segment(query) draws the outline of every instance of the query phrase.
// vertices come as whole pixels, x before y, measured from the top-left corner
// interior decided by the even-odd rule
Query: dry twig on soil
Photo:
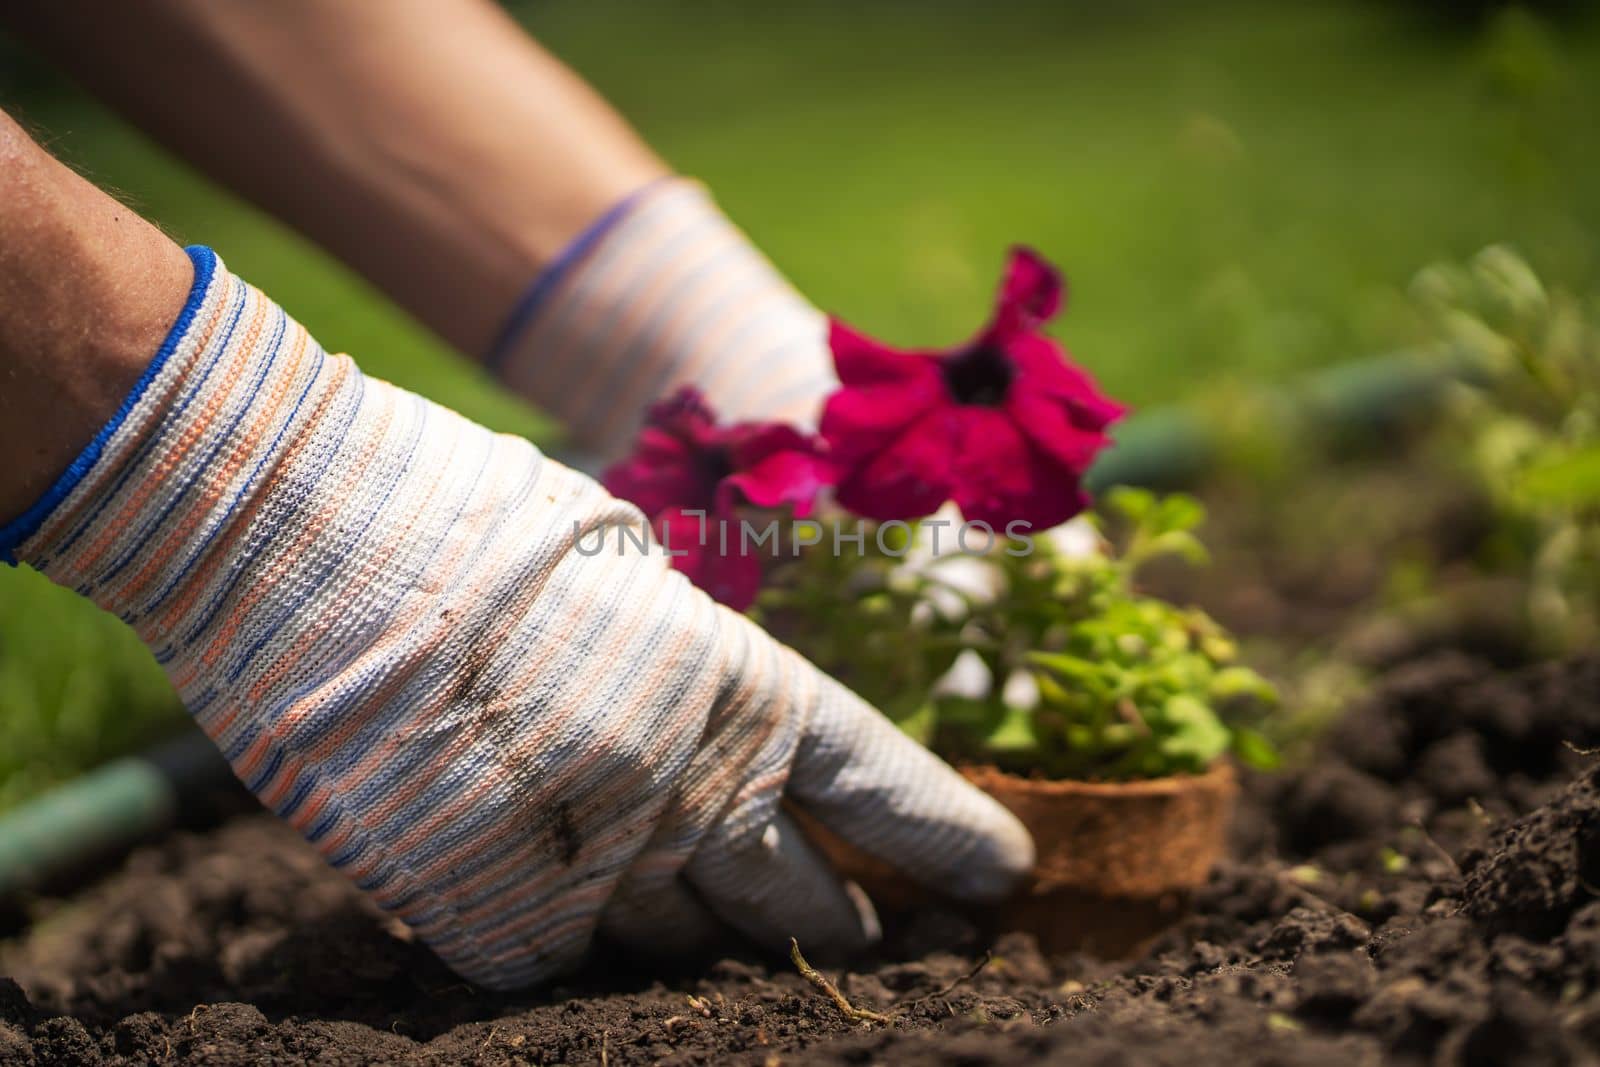
[[[926,1001],[945,998],[952,992],[976,978],[993,960],[993,951],[986,951],[983,957],[966,973],[953,981],[942,989],[907,1000],[895,1006],[896,1013],[904,1011]]]
[[[827,977],[810,965],[803,955],[796,939],[791,937],[791,959],[802,977],[823,993],[829,997],[843,1015],[852,1022],[876,1022],[888,1024],[892,1021],[891,1016],[870,1010],[856,1007],[841,993]]]
[[[1419,817],[1411,824],[1417,831],[1424,842],[1431,847],[1438,856],[1442,859],[1458,880],[1463,877],[1461,869],[1456,859],[1433,836],[1427,829]]]

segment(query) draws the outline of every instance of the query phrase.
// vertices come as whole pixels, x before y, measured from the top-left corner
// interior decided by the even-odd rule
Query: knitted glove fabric
[[[197,275],[187,308],[123,409],[40,503],[0,533],[0,547],[128,621],[154,652],[192,713],[251,790],[380,903],[400,915],[461,975],[490,987],[519,987],[571,966],[599,930],[658,950],[684,946],[729,925],[768,944],[860,945],[868,931],[849,894],[783,812],[786,797],[859,846],[946,890],[975,897],[1002,894],[1032,863],[1031,841],[1010,816],[853,696],[743,618],[720,607],[618,530],[644,530],[640,514],[517,438],[494,434],[435,404],[362,374],[347,357],[327,354],[270,300],[226,271],[209,250],[191,249]]]
[[[577,443],[608,457],[620,453],[632,439],[648,406],[686,384],[695,384],[726,421],[760,420],[815,425],[824,399],[838,386],[828,345],[826,317],[808,304],[720,211],[700,184],[676,177],[657,181],[631,196],[589,227],[535,283],[512,317],[487,363],[509,386],[566,421]]]

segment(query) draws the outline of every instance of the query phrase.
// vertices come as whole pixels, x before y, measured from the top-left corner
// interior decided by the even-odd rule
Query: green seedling
[[[1467,478],[1488,504],[1492,525],[1477,559],[1484,571],[1520,578],[1527,587],[1523,609],[1536,649],[1554,653],[1591,645],[1600,632],[1600,411],[1600,321],[1595,298],[1547,288],[1523,259],[1504,245],[1487,248],[1464,266],[1436,265],[1418,275],[1412,292],[1433,323],[1438,341],[1471,369],[1470,382],[1455,393],[1438,444],[1446,463]]]
[[[979,553],[936,557],[914,545],[910,556],[812,553],[778,574],[762,605],[764,616],[792,644],[887,712],[906,731],[953,760],[994,763],[1005,770],[1071,779],[1123,780],[1202,772],[1229,752],[1253,767],[1275,767],[1278,753],[1255,724],[1277,704],[1277,692],[1267,680],[1240,662],[1233,637],[1205,613],[1138,592],[1138,573],[1159,559],[1203,563],[1207,554],[1195,531],[1204,518],[1203,507],[1191,497],[1120,488],[1105,495],[1098,516],[1066,532],[998,543]]]

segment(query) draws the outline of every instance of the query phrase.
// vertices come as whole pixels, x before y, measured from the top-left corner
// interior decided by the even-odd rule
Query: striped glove
[[[669,567],[659,551],[643,552],[610,530],[644,528],[639,513],[516,438],[496,435],[434,404],[361,374],[347,357],[328,355],[274,304],[195,248],[195,286],[183,314],[125,406],[43,500],[0,534],[0,547],[130,622],[169,673],[189,709],[254,793],[382,904],[404,918],[461,975],[493,988],[526,985],[574,964],[599,928],[638,946],[680,950],[729,926],[770,945],[789,937],[847,949],[866,940],[870,923],[785,813],[785,797],[855,844],[946,890],[979,898],[1003,893],[1032,863],[1030,839],[1013,819],[852,695],[741,617],[714,604]]]
[[[567,422],[577,444],[608,458],[621,453],[632,440],[648,407],[686,384],[695,384],[719,416],[730,422],[753,420],[815,425],[825,397],[839,386],[828,347],[826,318],[802,298],[722,214],[699,183],[672,177],[646,186],[596,221],[539,277],[513,315],[486,362],[512,388]]]

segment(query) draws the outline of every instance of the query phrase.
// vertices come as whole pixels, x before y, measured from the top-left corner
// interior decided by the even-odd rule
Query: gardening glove
[[[803,299],[716,206],[701,184],[670,177],[645,186],[593,223],[535,282],[511,316],[486,363],[509,387],[564,419],[579,446],[594,451],[597,461],[616,457],[631,443],[649,405],[693,383],[723,421],[778,421],[813,429],[825,399],[838,385],[828,345],[826,317]]]
[[[672,951],[713,936],[726,924],[770,946],[794,935],[810,945],[849,949],[867,940],[869,921],[785,812],[785,797],[852,843],[947,891],[971,897],[1000,896],[1032,865],[1032,845],[1019,823],[863,703],[742,617],[716,605],[670,568],[659,548],[640,549],[643,516],[518,438],[494,434],[435,404],[363,375],[347,357],[326,354],[302,328],[203,249],[191,250],[197,276],[186,308],[125,406],[41,502],[0,533],[0,547],[132,623],[243,783],[385,907],[400,915],[461,975],[490,987],[520,987],[575,964],[599,928],[635,945]]]

